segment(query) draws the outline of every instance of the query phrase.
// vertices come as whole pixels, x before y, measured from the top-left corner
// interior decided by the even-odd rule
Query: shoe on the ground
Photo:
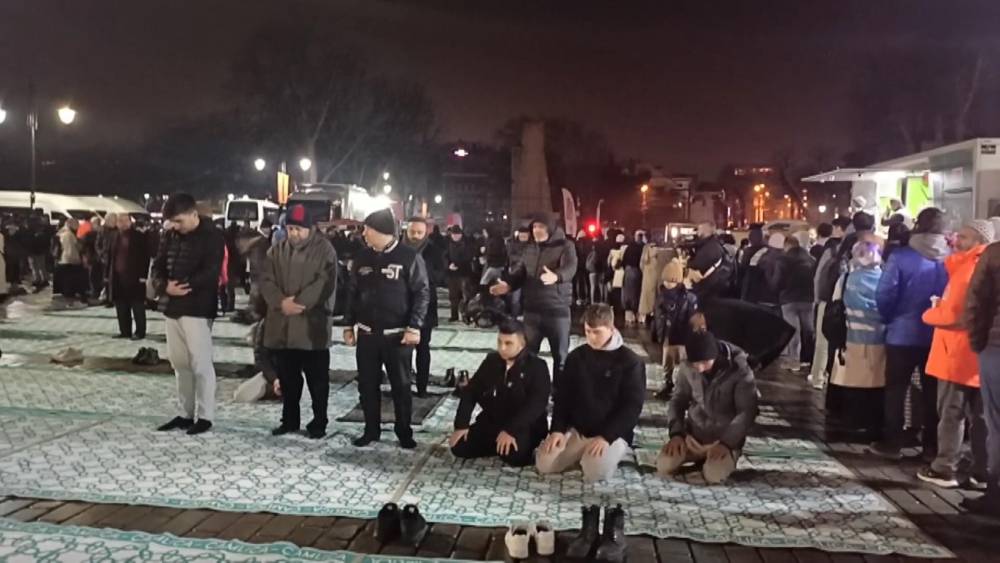
[[[899,447],[888,444],[884,442],[875,442],[869,446],[869,452],[881,458],[894,461],[898,461],[902,459],[902,453]]]
[[[195,424],[193,419],[178,416],[157,428],[157,431],[168,431],[176,429],[180,429],[185,430],[190,428]]]
[[[416,389],[418,390],[414,393],[414,397],[424,399],[422,398],[426,398],[430,397],[430,395],[426,389]]]
[[[399,438],[398,443],[399,441],[399,446],[403,449],[414,449],[417,447],[417,443],[411,436],[406,438]]]
[[[936,471],[930,467],[926,466],[919,469],[916,474],[917,478],[923,481],[942,488],[950,489],[959,487],[960,483],[956,476],[952,473],[945,473]]]
[[[132,336],[131,335],[130,340],[135,341],[140,341],[145,339],[145,334],[136,334]]]
[[[983,476],[981,475],[973,474],[969,476],[968,485],[972,488],[978,490],[982,490],[986,489],[989,481],[988,477]]]
[[[447,369],[443,383],[445,387],[454,387],[457,383],[456,375],[456,371],[454,367]]]
[[[571,542],[567,548],[565,555],[570,558],[578,560],[589,560],[595,550],[599,535],[600,513],[600,507],[596,505],[592,505],[582,507],[582,524],[579,534]]]
[[[415,547],[419,545],[427,533],[428,528],[426,520],[420,513],[416,505],[412,504],[408,504],[403,507],[402,513],[400,519],[400,535],[403,542]]]
[[[601,540],[595,554],[596,560],[616,563],[623,563],[626,558],[626,544],[624,527],[625,513],[620,503],[615,507],[605,507],[603,532]]]
[[[352,440],[352,444],[356,447],[364,447],[376,442],[380,440],[379,436],[362,435]]]
[[[197,435],[205,432],[212,428],[212,422],[208,420],[202,419],[198,419],[191,428],[188,429],[186,433],[189,435]]]
[[[470,379],[468,370],[461,370],[460,372],[453,392],[453,396],[460,396],[463,390],[469,383]]]
[[[69,347],[58,352],[52,356],[51,361],[56,363],[69,365],[83,362],[84,358],[82,353],[80,350],[73,347]]]
[[[326,430],[319,428],[313,428],[307,427],[306,432],[306,436],[311,439],[316,440],[324,438],[326,435]]]
[[[505,536],[505,544],[509,555],[511,559],[527,559],[530,554],[530,541],[531,537],[535,532],[534,526],[527,522],[517,522],[511,524],[508,531]]]
[[[555,535],[553,526],[549,522],[543,521],[535,523],[534,530],[534,535],[537,554],[543,556],[550,556],[554,555],[555,549]]]
[[[661,389],[655,393],[654,398],[661,401],[668,401],[671,399],[674,388],[672,384],[667,384]]]
[[[131,335],[125,334],[118,334],[113,336],[112,335],[112,339],[131,339],[132,337]]]
[[[374,534],[375,539],[384,544],[393,541],[400,536],[401,528],[401,520],[399,508],[397,504],[391,502],[384,505],[380,510],[377,516]]]
[[[141,348],[132,362],[138,365],[151,366],[159,365],[160,359],[157,350],[153,348]]]
[[[292,433],[298,432],[299,429],[297,427],[285,426],[283,424],[271,430],[271,436],[280,436]]]
[[[972,498],[966,498],[959,505],[971,513],[987,516],[1000,518],[1000,494],[995,494],[988,492],[980,497]]]

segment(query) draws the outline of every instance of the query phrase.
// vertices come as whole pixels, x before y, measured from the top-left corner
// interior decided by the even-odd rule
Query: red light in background
[[[597,234],[599,230],[599,228],[597,224],[592,222],[587,225],[587,231],[590,236],[593,236]]]

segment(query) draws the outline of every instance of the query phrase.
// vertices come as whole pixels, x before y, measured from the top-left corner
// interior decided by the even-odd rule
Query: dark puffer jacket
[[[800,247],[796,247],[785,251],[777,260],[774,268],[767,272],[769,277],[768,282],[772,289],[778,293],[779,304],[804,303],[812,303],[814,299],[814,269],[815,263],[808,251]]]
[[[182,234],[176,231],[169,231],[162,240],[152,269],[153,285],[157,295],[162,297],[164,316],[177,319],[184,316],[215,319],[217,312],[219,278],[225,251],[224,233],[214,225],[209,217],[200,217],[199,226],[190,233]],[[168,280],[173,280],[191,285],[191,292],[183,296],[170,296],[165,293]]]
[[[533,313],[542,313],[569,316],[572,299],[572,283],[577,271],[577,257],[574,244],[566,238],[561,228],[553,227],[549,239],[541,243],[529,243],[524,250],[522,261],[513,266],[505,279],[514,289],[523,288],[524,310]],[[545,286],[540,278],[546,267],[558,275],[558,280],[554,285]]]
[[[965,323],[973,352],[982,352],[987,346],[1000,347],[1000,242],[989,245],[980,257],[968,289],[965,311]]]

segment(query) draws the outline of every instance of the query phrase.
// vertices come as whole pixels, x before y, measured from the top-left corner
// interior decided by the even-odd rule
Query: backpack
[[[840,298],[829,302],[825,309],[822,324],[822,330],[824,337],[827,339],[830,350],[842,350],[846,348],[847,340],[847,314],[846,305],[841,294]],[[845,286],[847,274],[843,275]]]

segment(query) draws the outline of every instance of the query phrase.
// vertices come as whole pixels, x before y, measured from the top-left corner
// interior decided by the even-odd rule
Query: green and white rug
[[[255,544],[234,540],[180,538],[169,534],[156,534],[71,526],[60,526],[42,523],[23,523],[0,518],[0,561],[15,563],[32,563],[38,561],[52,561],[82,563],[93,562],[169,561],[180,562],[238,562],[251,563],[303,561],[350,563],[438,563],[458,561],[401,556],[366,555],[345,551],[324,551],[308,548],[301,548],[287,542]]]

